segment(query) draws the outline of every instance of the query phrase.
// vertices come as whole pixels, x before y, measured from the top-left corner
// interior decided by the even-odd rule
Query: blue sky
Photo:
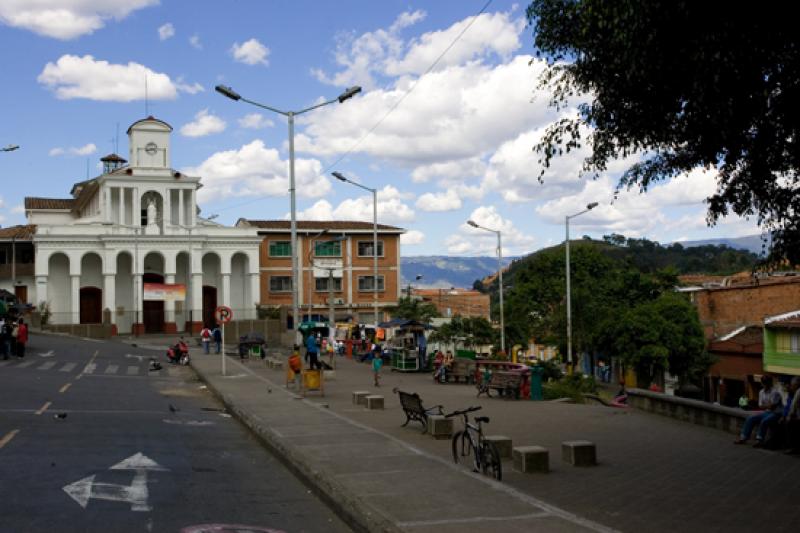
[[[558,160],[539,185],[537,156],[530,151],[545,127],[560,116],[548,106],[548,94],[535,89],[543,64],[531,61],[532,37],[524,18],[525,4],[496,0],[477,18],[486,0],[382,1],[239,0],[233,3],[205,0],[0,0],[0,46],[2,58],[0,145],[19,144],[21,150],[0,153],[0,225],[24,223],[24,196],[68,197],[72,183],[98,173],[98,159],[114,150],[114,139],[119,129],[119,154],[127,154],[126,127],[145,116],[144,77],[148,79],[149,113],[173,125],[172,162],[175,168],[204,178],[199,198],[204,215],[217,214],[219,223],[232,224],[239,218],[283,218],[289,216],[286,118],[223,97],[214,91],[215,84],[229,85],[244,96],[280,109],[298,110],[338,95],[348,86],[362,85],[364,92],[346,103],[327,106],[299,118],[296,130],[298,209],[300,219],[372,219],[371,197],[329,176],[334,169],[379,191],[379,221],[407,228],[403,255],[493,255],[496,237],[464,224],[470,217],[482,225],[503,231],[504,254],[522,254],[563,240],[563,217],[596,200],[600,206],[572,222],[573,235],[601,236],[613,232],[663,241],[756,234],[754,222],[731,218],[712,229],[706,228],[704,198],[714,191],[714,176],[698,172],[655,188],[647,194],[623,193],[613,202],[615,180],[630,161],[619,162],[596,181],[578,177],[583,151]]]

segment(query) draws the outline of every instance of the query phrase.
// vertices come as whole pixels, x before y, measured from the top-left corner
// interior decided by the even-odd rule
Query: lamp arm
[[[242,97],[241,100],[252,105],[265,109],[285,116],[289,116],[289,113],[272,107],[267,105],[256,102]]]

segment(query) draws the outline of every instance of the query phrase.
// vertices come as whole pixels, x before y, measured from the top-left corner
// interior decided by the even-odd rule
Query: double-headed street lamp
[[[565,248],[566,252],[566,290],[567,312],[567,369],[569,374],[573,374],[572,338],[571,303],[570,261],[570,248],[569,225],[569,220],[587,212],[598,206],[598,202],[592,202],[587,205],[585,210],[572,215],[565,216],[566,234]]]
[[[505,341],[504,318],[504,298],[503,277],[502,254],[501,230],[495,230],[481,226],[472,220],[468,220],[467,224],[475,228],[482,229],[491,232],[496,233],[497,237],[498,268],[499,274],[499,293],[500,315],[501,339],[501,351],[505,354]]]
[[[7,152],[16,151],[14,150],[20,149],[18,145],[9,144],[7,146],[0,148],[0,151]]]
[[[214,90],[235,101],[242,101],[287,117],[288,121],[289,153],[290,164],[289,175],[289,186],[291,209],[291,220],[290,224],[291,234],[292,282],[292,300],[293,326],[296,338],[299,332],[298,325],[299,320],[298,301],[298,284],[299,278],[297,248],[296,205],[295,173],[294,136],[294,121],[296,116],[333,103],[342,103],[360,92],[362,87],[356,86],[347,89],[336,98],[298,111],[284,111],[244,98],[230,87],[217,85]]]
[[[378,249],[377,226],[377,189],[367,187],[359,183],[352,181],[339,172],[335,171],[331,174],[339,180],[353,185],[368,191],[372,193],[373,197],[373,290],[374,325],[377,329],[378,321]]]

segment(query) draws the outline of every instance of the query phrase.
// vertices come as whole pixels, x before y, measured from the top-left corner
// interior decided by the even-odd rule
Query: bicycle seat
[[[483,423],[488,423],[490,422],[490,418],[485,416],[481,417],[476,417],[475,420],[476,422]]]

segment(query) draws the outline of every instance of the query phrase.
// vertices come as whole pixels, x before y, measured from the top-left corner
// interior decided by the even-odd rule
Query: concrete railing
[[[628,389],[628,405],[650,412],[667,416],[688,422],[718,429],[734,434],[738,434],[745,419],[752,413],[736,408],[727,407],[696,400],[673,396],[641,389]]]

